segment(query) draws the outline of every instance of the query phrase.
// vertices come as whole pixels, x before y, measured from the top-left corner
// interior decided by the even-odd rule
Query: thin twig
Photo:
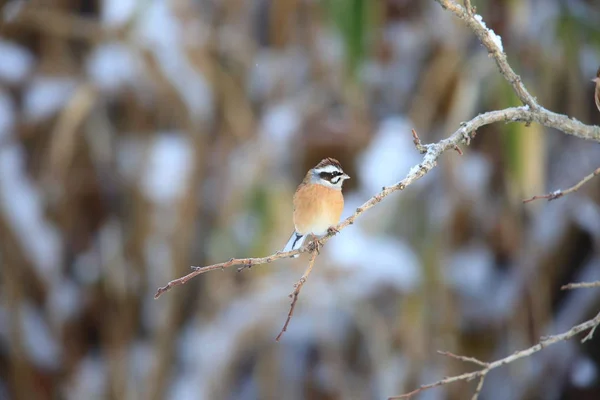
[[[311,257],[308,265],[303,275],[300,279],[294,286],[293,292],[289,295],[292,299],[289,312],[286,320],[280,332],[276,338],[277,343],[286,331],[293,314],[298,297],[303,285],[306,281],[312,270],[318,253],[316,249],[311,252]]]
[[[173,280],[167,283],[167,285],[158,288],[154,298],[156,299],[175,286],[183,285],[196,276],[210,271],[219,269],[222,270],[237,265],[241,265],[240,270],[251,265],[258,265],[270,263],[276,260],[290,257],[297,254],[307,251],[306,245],[303,248],[288,252],[278,252],[266,257],[258,258],[243,258],[237,259],[233,258],[226,262],[219,263],[203,267],[191,267],[194,271],[184,276]]]
[[[412,129],[413,142],[416,148],[421,154],[425,154],[427,151],[427,147],[423,145],[415,129]]]
[[[479,379],[478,384],[474,393],[471,400],[477,400],[480,393],[482,389],[484,381],[486,375],[489,370],[484,370]]]
[[[473,15],[476,11],[475,7],[472,6],[470,0],[464,0],[465,9],[469,15]]]
[[[575,192],[580,189],[583,185],[596,176],[600,174],[600,166],[590,174],[586,176],[581,180],[573,186],[567,189],[563,190],[557,190],[551,193],[544,195],[537,195],[532,197],[528,199],[523,200],[523,203],[528,203],[540,199],[546,199],[550,201],[557,199],[565,195]]]
[[[511,355],[493,362],[487,363],[487,367],[480,370],[442,379],[436,382],[422,386],[408,393],[388,398],[391,399],[408,399],[425,390],[451,383],[462,381],[469,381],[484,376],[490,371],[515,361],[529,356],[553,344],[570,339],[584,331],[590,329],[594,330],[600,323],[600,312],[596,317],[573,327],[564,333],[556,335],[544,337],[535,345],[529,348],[516,352]],[[472,358],[467,357],[464,359],[473,362]]]
[[[583,288],[600,288],[600,281],[593,281],[595,282],[590,282],[572,283],[562,286],[560,290],[567,290]],[[587,341],[592,339],[594,335],[597,325],[591,329],[588,333],[581,341],[581,343],[585,343]],[[597,316],[598,317],[600,316],[600,312]]]
[[[592,282],[570,283],[562,286],[560,290],[567,290],[583,288],[596,288],[600,287],[600,281],[595,281],[593,282]]]
[[[487,368],[489,365],[489,363],[481,361],[475,358],[457,355],[453,353],[445,351],[438,351],[438,354],[446,356],[460,360],[464,362],[468,362],[476,364],[482,367]]]
[[[594,335],[595,331],[598,326],[599,325],[595,325],[581,341],[581,343],[585,343],[587,341],[592,339]],[[596,317],[597,318],[599,318],[600,317],[600,313],[598,313]]]

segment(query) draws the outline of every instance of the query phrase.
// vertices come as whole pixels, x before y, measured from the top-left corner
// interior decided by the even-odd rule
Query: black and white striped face
[[[315,183],[341,190],[344,180],[351,178],[344,173],[340,166],[335,164],[327,164],[325,165],[319,165],[313,169],[313,173],[312,182]]]

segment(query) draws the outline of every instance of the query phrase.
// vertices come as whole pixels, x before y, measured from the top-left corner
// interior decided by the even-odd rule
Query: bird
[[[342,186],[345,180],[351,178],[343,170],[339,161],[333,158],[323,158],[316,166],[309,170],[297,188],[293,197],[293,220],[295,229],[282,252],[292,251],[301,248],[309,234],[316,236],[322,236],[336,230],[334,226],[338,224],[344,207],[344,200],[342,192]],[[293,258],[299,257],[296,253]]]
[[[596,77],[591,81],[595,83],[595,96],[594,94],[595,99],[595,103],[599,111],[600,111],[600,68],[598,68],[596,76]]]

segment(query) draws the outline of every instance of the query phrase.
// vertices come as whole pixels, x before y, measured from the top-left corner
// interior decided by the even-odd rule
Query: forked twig
[[[544,195],[537,195],[532,197],[528,199],[523,200],[523,203],[528,203],[540,199],[546,199],[550,201],[557,199],[565,195],[575,192],[580,189],[583,185],[596,176],[600,174],[600,166],[590,174],[586,176],[581,180],[573,186],[567,189],[563,190],[560,189],[548,194]]]
[[[396,399],[408,399],[423,391],[447,384],[463,381],[470,381],[477,378],[481,378],[476,389],[480,391],[483,384],[482,377],[492,370],[526,357],[540,351],[544,348],[562,341],[568,340],[586,330],[591,329],[592,331],[588,333],[588,337],[600,323],[600,313],[592,319],[573,327],[567,331],[561,334],[544,337],[535,345],[526,349],[514,353],[504,358],[488,363],[484,363],[476,359],[469,357],[458,356],[451,353],[442,352],[442,354],[465,361],[474,363],[480,365],[486,365],[486,367],[480,370],[446,378],[430,384],[423,385],[413,391],[400,395],[389,397],[389,400]]]

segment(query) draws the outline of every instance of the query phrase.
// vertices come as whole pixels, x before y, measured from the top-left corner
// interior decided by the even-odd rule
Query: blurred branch
[[[572,283],[565,285],[561,286],[561,290],[566,290],[582,288],[600,288],[600,281],[596,281],[592,282]]]
[[[47,7],[43,7],[38,4],[28,4],[23,2],[14,13],[6,22],[5,28],[14,24],[14,25],[40,31],[46,34],[67,39],[76,39],[94,43],[103,38],[109,38],[117,33],[105,29],[100,22],[94,19],[80,16],[75,14]],[[3,12],[7,7],[16,6],[9,3],[4,6]]]
[[[529,356],[541,350],[546,347],[562,341],[568,340],[586,330],[591,329],[590,334],[600,323],[600,312],[596,317],[581,324],[575,326],[566,332],[557,335],[544,337],[535,345],[529,348],[516,352],[511,355],[493,362],[487,363],[480,361],[470,357],[457,356],[451,353],[444,352],[443,354],[464,361],[473,362],[479,365],[485,365],[484,369],[452,377],[448,377],[433,383],[422,386],[408,393],[388,398],[391,399],[408,399],[423,391],[440,386],[460,381],[470,381],[474,379],[480,378],[475,394],[472,398],[475,400],[483,384],[483,377],[492,370],[515,361]],[[590,335],[588,334],[584,340]]]
[[[298,282],[294,286],[294,291],[289,295],[292,299],[292,300],[286,321],[280,332],[276,338],[276,341],[279,341],[283,334],[286,331],[294,311],[300,291],[303,285],[306,281],[312,270],[318,251],[312,251],[308,266],[305,272]]]
[[[594,177],[600,174],[600,166],[590,174],[585,177],[576,184],[568,189],[564,190],[559,189],[551,193],[544,195],[537,195],[532,197],[528,199],[523,200],[523,203],[528,203],[540,199],[546,199],[550,201],[557,199],[563,196],[579,190],[581,186],[582,186]]]

